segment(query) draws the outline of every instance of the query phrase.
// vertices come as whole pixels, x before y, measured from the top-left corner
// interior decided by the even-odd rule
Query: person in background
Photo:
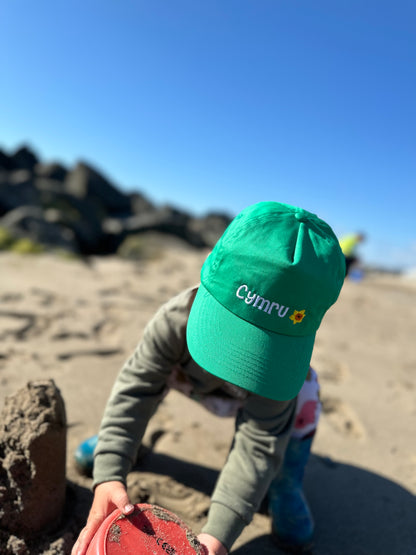
[[[346,263],[346,276],[348,275],[352,265],[358,262],[357,249],[360,244],[366,239],[365,234],[361,233],[353,233],[340,238],[340,246],[343,253],[345,257]]]
[[[235,414],[235,432],[229,454],[215,486],[206,523],[198,537],[209,555],[226,555],[267,494],[272,522],[272,537],[285,548],[301,552],[311,547],[314,523],[302,489],[303,475],[319,415],[319,384],[310,363],[316,332],[326,311],[338,298],[345,276],[345,260],[338,241],[329,225],[307,210],[275,202],[261,202],[245,209],[233,220],[215,246],[202,267],[200,284],[177,295],[161,307],[146,327],[142,340],[117,377],[104,413],[94,453],[94,499],[87,522],[72,551],[73,555],[83,555],[96,531],[107,515],[117,507],[126,515],[134,511],[126,487],[126,477],[134,462],[147,425],[161,400],[170,388],[176,388],[205,405],[208,409],[225,416]]]

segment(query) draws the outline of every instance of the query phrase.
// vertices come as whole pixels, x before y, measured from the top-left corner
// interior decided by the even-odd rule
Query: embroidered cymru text
[[[247,305],[251,305],[259,310],[266,312],[267,314],[271,314],[273,310],[277,311],[279,317],[282,318],[288,313],[289,307],[286,307],[274,301],[266,299],[255,293],[250,291],[247,285],[244,284],[239,286],[236,292],[236,296],[240,299],[244,301]]]

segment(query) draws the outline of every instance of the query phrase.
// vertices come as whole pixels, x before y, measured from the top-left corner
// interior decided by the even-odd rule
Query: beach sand
[[[319,374],[323,411],[305,477],[305,488],[316,522],[315,553],[321,555],[416,555],[416,403],[416,351],[414,338],[416,327],[416,281],[397,276],[372,275],[358,282],[346,281],[337,304],[330,309],[318,333],[312,363]],[[79,475],[72,456],[79,443],[97,432],[104,407],[117,373],[140,339],[145,324],[163,302],[183,289],[198,282],[200,268],[208,252],[193,249],[176,240],[162,241],[155,257],[144,261],[129,262],[112,257],[85,260],[67,260],[48,255],[24,256],[0,253],[0,405],[30,381],[53,379],[64,399],[68,426],[66,468],[68,484],[67,503],[64,518],[50,536],[43,536],[30,552],[53,554],[68,553],[76,532],[85,521],[91,500],[91,478]],[[233,431],[233,419],[215,417],[197,404],[175,392],[170,392],[148,426],[144,443],[153,448],[142,458],[127,479],[132,500],[156,503],[176,513],[197,533],[204,523],[209,505],[209,495],[227,455]],[[232,554],[249,555],[281,553],[269,540],[270,521],[266,514],[259,512],[234,545]],[[23,548],[17,537],[14,545]]]

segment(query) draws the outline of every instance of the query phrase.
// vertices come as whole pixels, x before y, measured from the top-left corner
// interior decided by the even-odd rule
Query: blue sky
[[[145,2],[138,0],[3,0],[0,5],[0,147],[9,152],[23,143],[31,145],[44,162],[57,160],[69,166],[82,159],[95,166],[123,190],[140,190],[157,204],[167,202],[199,215],[213,210],[235,214],[247,205],[263,200],[276,200],[304,207],[328,221],[338,235],[357,230],[366,232],[367,240],[360,250],[365,261],[399,268],[416,267],[416,3],[412,0],[153,0]]]

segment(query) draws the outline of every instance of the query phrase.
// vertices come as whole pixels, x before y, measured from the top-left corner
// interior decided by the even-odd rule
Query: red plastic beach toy
[[[87,555],[130,555],[205,555],[206,551],[186,524],[174,514],[167,510],[155,505],[145,504],[136,504],[133,514],[125,516],[118,510],[113,511],[103,522],[93,538],[87,550]]]

